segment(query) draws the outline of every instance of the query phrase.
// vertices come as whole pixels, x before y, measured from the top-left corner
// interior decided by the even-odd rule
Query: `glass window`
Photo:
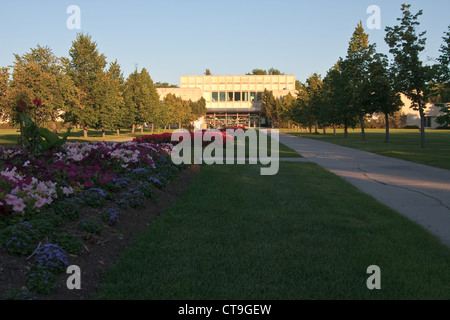
[[[242,101],[248,101],[248,92],[242,92]]]
[[[233,92],[228,92],[227,99],[227,101],[233,101]]]
[[[258,92],[257,95],[257,101],[261,101],[262,100],[262,96],[263,92]]]
[[[256,96],[256,92],[250,92],[250,101],[255,101]]]
[[[241,92],[235,92],[234,97],[234,101],[241,101]]]
[[[212,92],[212,101],[218,101],[219,100],[218,97],[218,92]]]
[[[220,92],[220,101],[225,101],[226,99],[226,93],[224,92]]]

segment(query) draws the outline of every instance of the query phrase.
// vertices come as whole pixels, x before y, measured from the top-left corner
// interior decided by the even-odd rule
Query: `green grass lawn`
[[[125,253],[107,274],[103,285],[97,295],[96,299],[227,299],[450,299],[450,250],[421,227],[364,194],[345,181],[314,164],[281,162],[279,174],[272,176],[261,176],[258,165],[223,165],[203,166],[201,172],[180,199],[149,226],[146,232],[137,237]],[[369,265],[378,265],[381,269],[381,290],[369,290],[366,286]]]
[[[426,130],[426,148],[420,148],[420,134],[419,130],[402,129],[391,129],[390,142],[384,143],[384,129],[367,129],[366,137],[367,141],[362,141],[361,136],[360,129],[350,130],[348,138],[346,140],[343,135],[343,130],[338,130],[338,135],[334,137],[332,131],[328,129],[327,134],[323,135],[321,129],[319,134],[298,133],[294,131],[284,129],[280,131],[307,138],[316,139],[337,144],[348,147],[360,149],[386,156],[398,158],[450,170],[450,130]]]
[[[92,130],[88,130],[88,139],[83,138],[83,129],[73,129],[68,139],[69,141],[80,142],[88,142],[97,141],[112,140],[137,137],[141,135],[140,129],[135,129],[135,134],[131,134],[131,130],[121,130],[120,135],[121,136],[117,136],[115,131],[106,131],[106,137],[103,138],[101,135],[101,131]],[[16,144],[20,135],[20,131],[15,129],[0,129],[0,144]],[[144,128],[144,135],[151,134],[151,128]],[[153,133],[157,133],[168,132],[162,129],[156,129]],[[59,130],[59,135],[62,136],[65,132],[65,130]]]

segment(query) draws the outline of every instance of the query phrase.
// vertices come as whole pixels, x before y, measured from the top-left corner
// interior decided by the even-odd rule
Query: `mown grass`
[[[106,135],[107,136],[103,137],[101,131],[93,130],[88,130],[88,138],[83,138],[83,129],[72,129],[69,137],[68,138],[69,141],[78,142],[89,142],[111,140],[120,140],[128,138],[132,138],[137,137],[142,135],[140,129],[136,129],[134,134],[132,134],[130,129],[125,129],[120,131],[120,135],[118,137],[115,131],[105,131]],[[0,144],[16,144],[20,135],[20,131],[15,129],[0,129]],[[159,129],[155,129],[153,133],[161,133],[166,132],[169,130]],[[151,128],[144,128],[144,135],[151,134]],[[66,131],[66,130],[59,130],[58,133],[61,138]]]
[[[450,299],[450,250],[421,227],[364,194],[345,181],[314,164],[281,162],[279,174],[272,176],[261,176],[258,165],[220,165],[204,166],[185,194],[149,227],[147,231],[136,239],[108,273],[96,299],[211,299],[285,299],[289,300],[306,299]],[[365,284],[369,276],[366,272],[369,265],[378,265],[381,269],[381,290],[369,290]]]
[[[450,130],[426,130],[426,148],[420,148],[420,134],[419,130],[403,129],[391,129],[390,140],[387,144],[384,141],[384,129],[367,129],[366,136],[366,141],[362,141],[361,134],[359,129],[349,131],[348,139],[344,139],[343,130],[337,130],[337,137],[333,136],[332,131],[328,129],[326,136],[320,130],[318,134],[300,133],[290,130],[284,129],[280,131],[306,138],[315,139],[333,143],[344,146],[363,150],[387,156],[419,163],[450,170]]]

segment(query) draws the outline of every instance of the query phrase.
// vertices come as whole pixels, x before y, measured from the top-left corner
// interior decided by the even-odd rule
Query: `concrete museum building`
[[[261,109],[261,101],[264,90],[272,91],[274,96],[280,98],[285,96],[289,93],[296,97],[295,82],[295,75],[201,75],[197,76],[180,76],[180,88],[157,88],[161,101],[167,94],[171,93],[186,100],[198,101],[202,96],[206,101],[207,114],[204,118],[200,120],[203,128],[219,128],[229,126],[237,126],[256,127],[263,126],[266,121]]]

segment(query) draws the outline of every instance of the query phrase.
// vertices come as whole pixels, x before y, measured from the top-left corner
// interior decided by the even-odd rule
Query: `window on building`
[[[233,101],[233,92],[228,92],[227,99],[227,101]]]
[[[212,92],[212,101],[219,101],[218,96],[218,92]]]
[[[256,92],[250,92],[250,101],[255,101],[256,97]]]
[[[248,92],[242,92],[242,101],[248,101]]]
[[[241,92],[235,92],[234,95],[234,101],[241,101]]]
[[[432,117],[425,117],[425,127],[431,128],[432,126]]]
[[[263,92],[258,92],[257,95],[257,100],[255,101],[261,101],[262,100],[262,96]]]
[[[226,101],[226,92],[220,92],[220,101]]]

